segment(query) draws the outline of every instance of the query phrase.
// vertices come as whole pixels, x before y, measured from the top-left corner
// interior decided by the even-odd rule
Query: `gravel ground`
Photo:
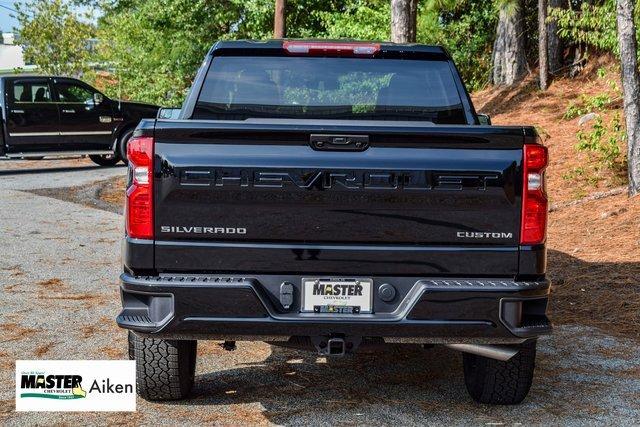
[[[113,323],[119,308],[117,284],[122,219],[119,214],[35,194],[30,190],[81,185],[125,173],[124,168],[94,168],[86,160],[72,163],[42,167],[39,162],[0,162],[0,247],[4,248],[0,263],[0,384],[0,423],[5,425],[60,424],[179,424],[185,423],[318,425],[339,423],[360,424],[427,424],[468,425],[503,423],[583,425],[619,424],[640,424],[640,350],[636,341],[609,336],[598,330],[578,325],[558,327],[555,334],[539,343],[538,368],[531,393],[521,406],[495,407],[474,404],[466,394],[461,373],[461,355],[439,347],[428,351],[413,347],[393,347],[384,353],[361,354],[340,360],[325,360],[312,354],[272,347],[263,343],[239,343],[236,352],[226,352],[215,342],[200,343],[196,383],[192,399],[183,402],[154,404],[139,399],[137,414],[14,413],[14,359],[125,359],[126,334]]]

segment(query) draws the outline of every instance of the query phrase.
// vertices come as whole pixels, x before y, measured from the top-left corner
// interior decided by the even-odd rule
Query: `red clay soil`
[[[106,182],[104,186],[100,188],[99,194],[99,198],[105,202],[119,206],[124,206],[125,196],[125,189],[127,177],[123,176],[120,176]]]

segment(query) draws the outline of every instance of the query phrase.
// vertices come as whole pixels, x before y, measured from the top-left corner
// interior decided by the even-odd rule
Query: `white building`
[[[16,68],[25,68],[25,64],[23,54],[22,47],[14,44],[15,40],[15,37],[13,33],[2,33],[2,44],[0,44],[0,72],[12,71]]]
[[[8,45],[14,45],[15,43],[15,34],[10,32],[6,33],[2,33],[2,43]]]

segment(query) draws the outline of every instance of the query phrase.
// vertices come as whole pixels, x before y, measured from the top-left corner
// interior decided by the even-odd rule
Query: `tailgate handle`
[[[313,149],[317,150],[338,151],[363,151],[367,149],[369,145],[369,135],[340,135],[318,134],[312,134],[310,137],[310,143]]]

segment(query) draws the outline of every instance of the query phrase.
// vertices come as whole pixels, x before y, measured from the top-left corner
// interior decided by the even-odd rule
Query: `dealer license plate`
[[[372,279],[327,279],[310,278],[302,280],[303,290],[302,312],[349,314],[372,313],[372,293],[373,283]]]

